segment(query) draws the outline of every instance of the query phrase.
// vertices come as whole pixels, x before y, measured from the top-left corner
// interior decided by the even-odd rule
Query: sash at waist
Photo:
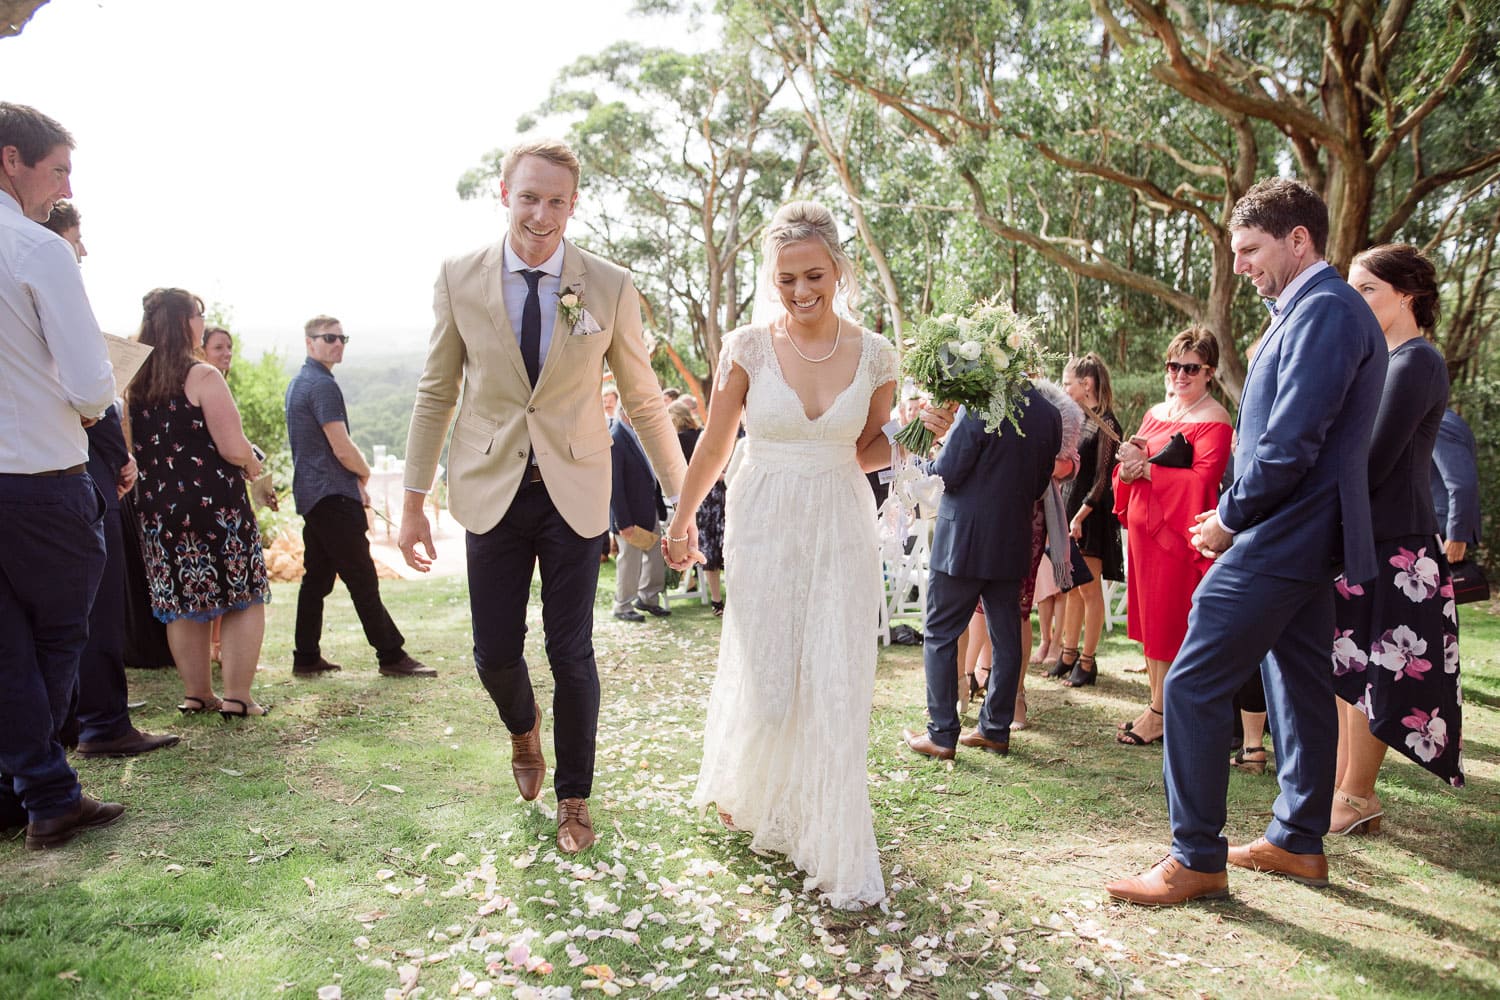
[[[744,464],[760,468],[790,471],[806,475],[815,475],[851,466],[858,472],[855,443],[844,441],[782,441],[747,438],[742,444]]]

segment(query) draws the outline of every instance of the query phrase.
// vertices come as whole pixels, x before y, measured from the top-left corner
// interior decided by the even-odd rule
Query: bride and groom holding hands
[[[899,372],[893,346],[849,317],[858,292],[832,216],[817,203],[783,205],[765,233],[761,290],[776,318],[731,332],[723,344],[707,426],[689,465],[685,463],[646,353],[638,298],[628,272],[563,239],[577,200],[578,161],[566,144],[548,141],[517,146],[504,159],[501,194],[511,219],[502,243],[445,261],[435,292],[436,321],[410,427],[400,544],[408,564],[425,570],[436,555],[423,506],[450,423],[449,493],[453,515],[465,528],[476,669],[512,738],[512,771],[524,800],[538,797],[548,768],[523,643],[533,569],[540,564],[546,655],[553,675],[558,847],[576,853],[595,842],[589,806],[600,686],[592,642],[593,611],[610,490],[610,438],[597,395],[606,359],[663,488],[678,501],[662,543],[668,563],[682,569],[697,559],[695,512],[730,459],[742,420],[746,433],[726,504],[725,571],[743,584],[726,611],[694,805],[715,805],[726,825],[749,832],[752,848],[779,851],[806,874],[806,887],[841,909],[873,905],[885,897],[867,790],[866,752],[877,656],[873,633],[882,595],[874,499],[864,474],[889,464],[888,422]],[[907,742],[920,753],[949,758],[958,740],[956,641],[979,599],[985,604],[996,653],[994,678],[969,745],[1005,752],[1020,662],[1018,590],[1029,556],[1020,531],[1047,482],[1059,433],[1056,409],[1034,397],[1015,428],[987,435],[981,423],[932,407],[923,419],[947,444],[931,466],[948,484],[934,538],[925,663],[931,724]],[[776,573],[775,586],[753,586],[765,573]]]

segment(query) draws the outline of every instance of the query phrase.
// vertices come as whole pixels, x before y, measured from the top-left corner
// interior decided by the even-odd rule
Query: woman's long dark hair
[[[191,342],[191,319],[204,312],[203,300],[184,290],[175,288],[157,288],[143,297],[144,312],[138,340],[154,349],[132,382],[128,395],[133,404],[148,406],[159,405],[174,397],[181,395],[187,374],[198,360],[195,356],[195,346]]]

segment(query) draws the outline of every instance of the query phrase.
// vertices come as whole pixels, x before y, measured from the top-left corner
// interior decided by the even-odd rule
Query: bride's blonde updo
[[[776,213],[763,238],[762,251],[763,260],[761,282],[765,296],[777,302],[775,275],[780,252],[786,245],[815,239],[821,241],[829,253],[839,277],[841,296],[847,309],[852,311],[858,303],[859,291],[851,259],[841,246],[836,223],[830,211],[817,202],[804,200],[786,203]]]

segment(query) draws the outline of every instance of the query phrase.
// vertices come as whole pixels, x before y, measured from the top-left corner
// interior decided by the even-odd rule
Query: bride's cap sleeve
[[[872,334],[877,341],[872,366],[872,385],[880,386],[899,378],[899,359],[894,345],[882,337]]]
[[[747,377],[751,376],[762,360],[759,342],[752,327],[741,327],[729,333],[723,341],[716,376],[716,388],[724,388],[727,384],[733,365],[738,364],[746,373]]]

